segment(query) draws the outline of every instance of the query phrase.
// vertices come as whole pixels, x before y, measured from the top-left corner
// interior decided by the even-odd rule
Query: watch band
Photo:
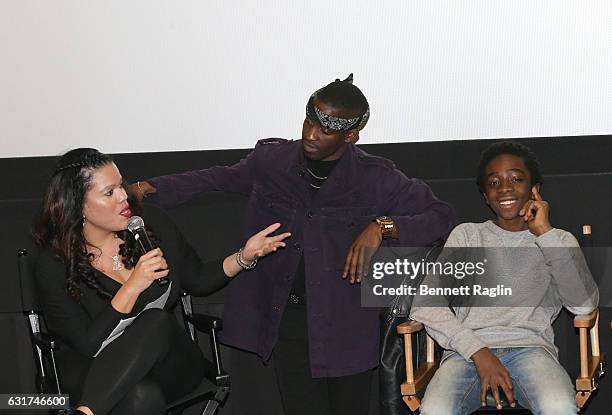
[[[382,216],[374,220],[379,226],[381,231],[382,239],[392,238],[396,230],[394,221],[390,217]]]

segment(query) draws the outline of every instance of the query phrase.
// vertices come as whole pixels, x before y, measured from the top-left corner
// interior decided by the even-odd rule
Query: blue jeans
[[[536,347],[524,347],[522,348],[501,348],[491,349],[511,375],[515,400],[523,407],[528,409],[535,415],[555,415],[576,414],[578,410],[575,400],[575,391],[568,375],[559,362],[544,349]],[[454,354],[443,362],[428,385],[421,406],[421,415],[450,415],[469,414],[480,408],[480,380],[473,362],[467,361],[458,354]],[[487,405],[496,406],[489,391]],[[507,400],[501,389],[500,395],[506,402]]]

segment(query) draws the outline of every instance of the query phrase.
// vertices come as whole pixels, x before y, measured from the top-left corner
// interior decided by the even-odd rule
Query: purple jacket
[[[313,377],[334,377],[358,373],[377,366],[379,361],[379,310],[360,306],[360,284],[351,285],[341,277],[348,248],[360,232],[375,218],[385,215],[394,218],[400,237],[393,244],[405,246],[424,246],[448,235],[454,223],[454,215],[450,207],[436,198],[427,185],[418,180],[408,178],[386,159],[368,154],[354,145],[349,146],[327,180],[314,197],[306,177],[306,164],[300,140],[266,139],[258,142],[253,152],[234,166],[213,168],[154,178],[149,181],[158,189],[157,202],[167,209],[187,201],[199,193],[210,191],[239,192],[250,196],[246,215],[245,238],[275,222],[283,224],[280,230],[292,232],[286,248],[261,259],[254,271],[237,276],[229,286],[226,299],[222,339],[227,344],[256,353],[265,359],[269,359],[277,339],[280,322],[300,259],[304,255],[309,336],[309,357]]]

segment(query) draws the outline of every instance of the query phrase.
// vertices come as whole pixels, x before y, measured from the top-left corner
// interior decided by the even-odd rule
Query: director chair
[[[412,412],[416,412],[420,408],[421,398],[427,384],[433,376],[439,365],[439,361],[434,340],[426,332],[425,349],[426,347],[425,361],[419,364],[413,358],[413,345],[417,345],[418,340],[414,339],[424,328],[423,323],[416,321],[408,321],[397,325],[396,330],[398,334],[403,336],[404,342],[404,352],[406,375],[406,380],[401,384],[400,391],[404,402]],[[580,352],[580,372],[575,381],[576,397],[576,404],[581,411],[597,389],[600,379],[605,373],[605,354],[600,351],[599,344],[599,310],[595,309],[589,315],[576,315],[573,320],[573,328],[578,329]],[[591,229],[590,225],[584,225],[583,230],[583,246],[592,247],[592,242],[590,241]],[[518,410],[527,411],[522,408],[516,408]],[[588,345],[590,336],[590,352]],[[513,410],[507,406],[506,410]]]
[[[605,354],[600,352],[599,345],[599,336],[598,332],[599,316],[597,309],[587,315],[575,315],[574,320],[574,328],[579,329],[580,343],[580,373],[575,382],[577,406],[582,409],[595,391],[601,378],[605,372]],[[406,379],[401,385],[401,392],[403,401],[413,412],[418,410],[420,406],[420,400],[418,396],[433,376],[438,367],[439,362],[434,353],[435,344],[433,339],[426,333],[426,360],[416,368],[414,366],[412,345],[413,341],[412,335],[424,330],[423,324],[417,321],[408,321],[397,326],[397,333],[404,336],[406,373]],[[588,330],[590,334],[590,354],[588,348]]]

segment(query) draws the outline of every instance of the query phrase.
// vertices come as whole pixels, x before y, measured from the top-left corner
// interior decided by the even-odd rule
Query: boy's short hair
[[[530,173],[531,179],[531,185],[540,184],[544,181],[541,172],[541,167],[536,155],[526,146],[516,142],[503,141],[491,145],[482,152],[477,171],[476,182],[480,192],[484,194],[486,168],[491,161],[498,156],[505,154],[513,155],[522,159]]]

